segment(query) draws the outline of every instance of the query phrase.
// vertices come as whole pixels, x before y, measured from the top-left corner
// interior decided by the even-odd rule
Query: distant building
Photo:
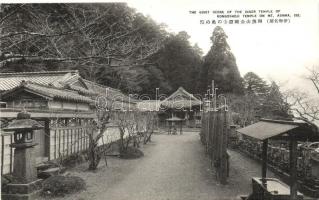
[[[143,111],[157,111],[159,116],[159,122],[160,126],[166,126],[166,122],[165,120],[172,117],[176,117],[180,118],[184,120],[184,125],[191,127],[199,127],[201,123],[201,112],[202,101],[197,98],[193,95],[186,91],[183,87],[179,87],[177,90],[168,97],[162,101],[158,100],[148,100],[138,101],[137,106],[138,110]]]
[[[166,111],[165,112],[164,116],[167,118],[173,117],[177,117],[185,120],[184,122],[187,127],[196,127],[200,126],[201,122],[201,112],[202,101],[194,96],[194,95],[186,91],[183,87],[179,87],[178,89],[163,101],[161,103],[161,109]]]
[[[159,100],[143,100],[138,102],[137,103],[137,109],[140,111],[144,111],[159,112],[161,108],[161,101]]]

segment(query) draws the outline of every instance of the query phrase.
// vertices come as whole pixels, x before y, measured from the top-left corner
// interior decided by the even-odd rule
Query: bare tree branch
[[[15,14],[18,10],[24,6],[26,4],[21,4],[19,5],[11,12],[5,16],[0,19],[0,24],[4,24],[2,23],[11,16]]]

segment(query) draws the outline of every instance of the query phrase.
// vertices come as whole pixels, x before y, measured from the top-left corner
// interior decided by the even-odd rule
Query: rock
[[[56,168],[50,168],[43,171],[38,174],[38,177],[44,179],[46,179],[52,176],[56,176],[60,174],[62,170],[65,170],[58,167],[54,167]]]

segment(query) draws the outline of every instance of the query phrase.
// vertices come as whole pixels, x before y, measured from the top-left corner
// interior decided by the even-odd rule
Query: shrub
[[[134,147],[128,146],[126,150],[120,153],[120,158],[127,159],[134,159],[139,158],[145,155],[144,154],[140,149]]]
[[[86,160],[84,155],[79,153],[75,153],[77,154],[73,154],[67,157],[62,160],[62,165],[66,167],[71,168],[85,161]]]
[[[86,188],[86,186],[85,182],[82,178],[74,176],[52,176],[44,181],[43,184],[42,195],[47,196],[54,196],[52,197],[59,196],[63,196],[67,194],[69,194],[80,191]]]

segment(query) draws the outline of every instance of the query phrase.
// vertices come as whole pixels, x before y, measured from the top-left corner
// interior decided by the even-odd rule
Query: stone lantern
[[[34,120],[30,119],[30,114],[25,111],[23,111],[17,114],[17,119],[12,121],[7,127],[2,130],[7,131],[14,132],[14,143],[10,145],[15,149],[14,153],[13,174],[15,181],[12,183],[8,184],[4,191],[2,193],[2,199],[18,199],[17,197],[23,197],[23,199],[27,199],[37,190],[41,187],[41,180],[37,179],[37,175],[35,157],[33,152],[34,148],[33,147],[37,145],[34,141],[34,135],[33,131],[44,128],[41,124]]]

